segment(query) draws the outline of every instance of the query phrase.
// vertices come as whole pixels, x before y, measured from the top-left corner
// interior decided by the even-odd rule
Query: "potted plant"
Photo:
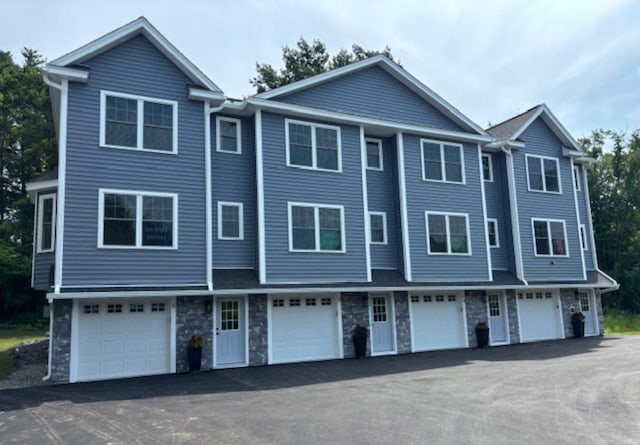
[[[584,314],[580,311],[574,311],[571,316],[571,322],[574,334],[574,338],[580,338],[584,337],[584,332],[585,318]]]
[[[355,353],[355,357],[357,358],[366,356],[366,350],[368,334],[368,328],[359,324],[357,324],[352,333],[352,338],[354,346]]]
[[[201,367],[201,363],[203,343],[203,337],[198,335],[193,334],[190,338],[188,342],[187,352],[187,356],[189,368],[189,372],[199,371]]]
[[[489,325],[484,321],[479,321],[476,325],[475,329],[477,340],[478,348],[488,347],[489,343]]]

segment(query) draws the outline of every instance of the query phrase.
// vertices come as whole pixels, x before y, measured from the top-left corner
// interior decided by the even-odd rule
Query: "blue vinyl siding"
[[[407,202],[411,260],[413,281],[480,281],[489,279],[485,232],[484,216],[482,207],[481,180],[477,144],[464,144],[464,162],[467,185],[422,181],[422,168],[420,138],[412,135],[404,135],[404,152]],[[428,255],[425,219],[425,211],[460,213],[467,213],[470,236],[469,244],[472,255]]]
[[[136,285],[170,285],[205,284],[205,188],[203,103],[188,100],[188,86],[192,83],[144,37],[138,36],[85,62],[90,71],[88,84],[70,83],[69,102],[63,274],[63,286]],[[97,249],[98,197],[100,188],[174,193],[178,195],[178,221],[173,230],[178,230],[178,250],[112,249]],[[178,101],[178,155],[99,147],[100,89]]]
[[[256,262],[256,235],[257,231],[255,165],[254,118],[245,118],[241,119],[242,139],[241,154],[218,152],[216,148],[216,119],[214,114],[211,118],[212,153],[213,239],[213,268],[255,268]],[[218,201],[237,202],[243,204],[243,214],[244,240],[218,240]]]
[[[593,251],[594,247],[592,246],[590,234],[592,230],[590,216],[587,209],[587,199],[590,199],[586,196],[585,189],[585,185],[583,179],[583,166],[579,165],[576,165],[579,176],[580,190],[576,193],[579,210],[580,221],[585,227],[586,242],[588,249],[584,251],[585,263],[586,270],[594,270],[593,255]]]
[[[309,170],[286,166],[285,135],[285,117],[263,112],[262,135],[263,147],[266,268],[267,281],[273,283],[281,282],[288,283],[366,281],[367,275],[365,256],[364,212],[362,197],[360,130],[356,127],[341,126],[342,160],[342,173]],[[346,253],[325,253],[289,252],[288,202],[298,202],[344,206]]]
[[[33,278],[33,288],[41,290],[49,290],[50,286],[50,272],[51,268],[55,263],[55,248],[53,252],[37,253],[37,247],[34,251]],[[56,190],[47,190],[49,191],[38,192],[35,202],[34,220],[36,223],[36,232],[34,242],[36,247],[38,244],[38,238],[42,235],[38,232],[39,228],[37,224],[39,216],[38,214],[39,208],[39,197],[42,195],[50,194]],[[55,246],[55,236],[53,240]]]
[[[524,150],[514,150],[513,155],[517,194],[524,271],[526,280],[531,281],[566,280],[583,280],[583,275],[578,228],[577,224],[573,190],[573,177],[570,160],[562,156],[561,143],[540,117],[523,132],[520,138],[526,145]],[[535,257],[531,218],[556,219],[565,220],[569,257]],[[531,192],[527,190],[526,154],[538,155],[555,157],[559,159],[562,194]]]
[[[373,66],[304,90],[274,99],[279,101],[368,117],[390,120],[399,122],[455,131],[463,131],[460,126],[456,124],[434,107],[378,66]]]
[[[382,139],[383,164],[384,170],[380,171],[367,169],[367,185],[368,207],[370,212],[385,212],[387,221],[387,244],[371,244],[371,263],[372,269],[398,269],[398,251],[401,232],[400,225],[396,223],[397,214],[396,207],[399,199],[398,195],[397,178],[395,165],[397,161],[395,146],[395,138]]]
[[[493,173],[493,182],[484,181],[487,211],[487,218],[496,218],[498,225],[499,248],[490,248],[493,269],[508,270],[514,270],[513,248],[512,243],[510,216],[510,208],[507,179],[506,174],[506,165],[504,153],[499,152],[497,153],[490,153]]]

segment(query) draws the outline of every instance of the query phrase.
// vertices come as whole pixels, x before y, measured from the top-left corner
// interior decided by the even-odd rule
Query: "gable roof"
[[[59,66],[67,66],[79,64],[124,42],[137,35],[143,35],[162,53],[170,60],[194,83],[211,91],[222,93],[222,90],[201,71],[161,34],[145,17],[141,16],[137,19],[86,44],[79,48],[48,63],[48,65]]]
[[[485,130],[488,134],[501,141],[512,140],[517,140],[520,135],[540,116],[560,141],[565,145],[570,148],[581,151],[580,147],[576,141],[567,130],[552,113],[546,104],[542,103],[522,113],[493,126]]]
[[[271,90],[253,96],[262,99],[273,99],[309,88],[374,66],[378,66],[419,96],[462,127],[478,134],[487,135],[485,131],[453,106],[401,67],[382,54],[323,73]]]

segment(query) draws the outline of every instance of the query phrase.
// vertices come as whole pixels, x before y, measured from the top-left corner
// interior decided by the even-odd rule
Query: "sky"
[[[310,41],[316,38],[324,42],[331,55],[356,43],[367,49],[382,50],[387,44],[405,69],[483,128],[501,122],[544,101],[574,137],[579,138],[599,128],[630,132],[640,128],[640,0],[398,0],[388,1],[368,0],[183,0],[179,1],[159,0],[0,0],[0,50],[10,51],[20,63],[20,48],[34,48],[50,61],[142,15],[151,23],[230,97],[240,98],[256,92],[248,81],[256,75],[256,61],[282,68],[282,46],[294,46],[301,36]]]

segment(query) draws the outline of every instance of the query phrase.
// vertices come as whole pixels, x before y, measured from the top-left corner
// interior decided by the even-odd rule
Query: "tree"
[[[258,93],[266,91],[337,68],[377,55],[382,54],[395,62],[388,45],[383,51],[366,50],[357,44],[353,44],[350,51],[342,49],[332,57],[328,54],[325,43],[315,38],[310,44],[301,36],[295,47],[291,48],[285,45],[282,49],[282,57],[285,67],[278,72],[275,68],[268,64],[255,63],[258,75],[250,80],[251,84],[256,87]]]
[[[589,137],[584,138],[579,141],[584,151],[597,160],[588,170],[588,178],[599,267],[612,276],[620,283],[620,290],[611,294],[605,299],[605,303],[612,307],[640,313],[640,134],[637,129],[628,139],[623,133],[612,131],[597,130]],[[612,151],[605,151],[606,142],[612,142]]]
[[[21,65],[15,63],[11,54],[0,50],[0,242],[0,317],[5,318],[23,309],[34,310],[37,293],[30,289],[30,264],[32,252],[33,208],[26,194],[26,183],[56,164],[56,144],[48,90],[42,79],[39,68],[45,60],[36,50],[24,48],[22,52],[23,61]]]

